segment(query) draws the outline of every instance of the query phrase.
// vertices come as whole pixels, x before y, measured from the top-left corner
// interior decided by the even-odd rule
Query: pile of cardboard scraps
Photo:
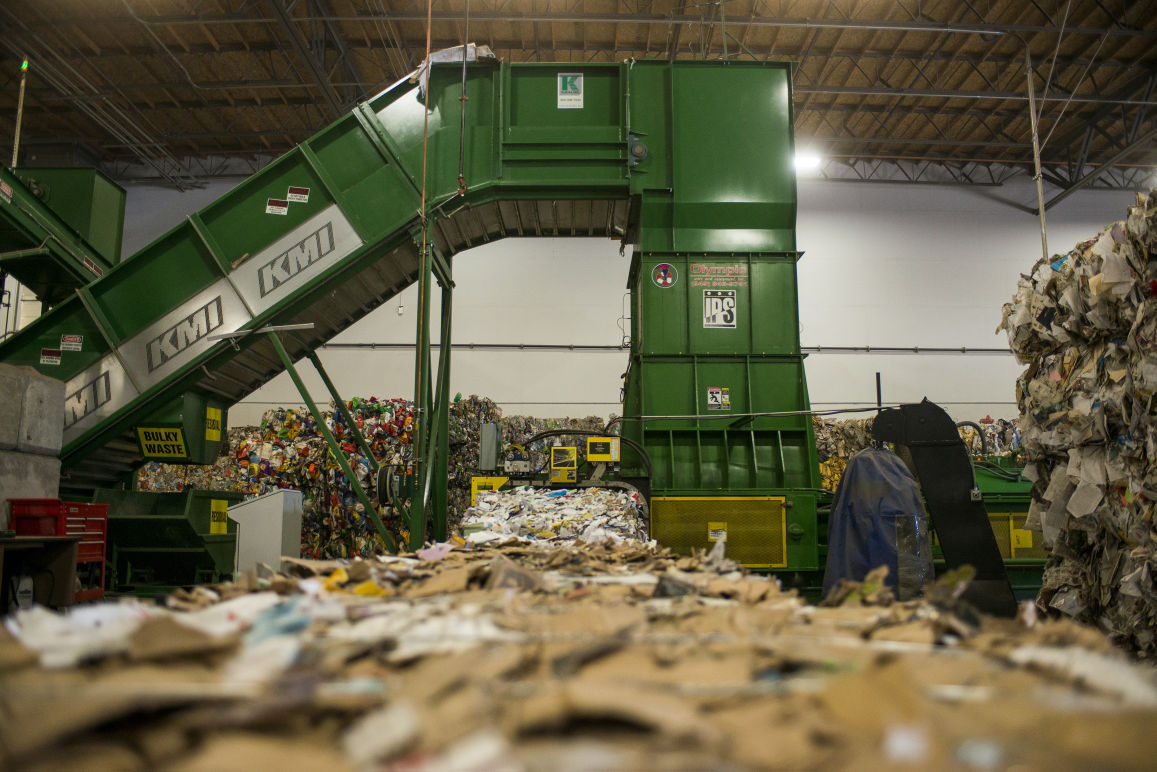
[[[171,595],[165,605],[135,601],[95,604],[59,614],[38,608],[8,618],[0,636],[0,767],[12,769],[111,768],[122,770],[382,769],[437,770],[677,769],[1004,768],[1150,768],[1156,748],[1157,689],[1152,668],[1125,661],[1097,631],[1063,620],[1006,620],[985,619],[953,605],[953,592],[929,592],[930,600],[894,603],[876,587],[846,588],[837,607],[809,607],[770,577],[749,575],[720,554],[681,557],[649,544],[538,543],[471,549],[438,543],[418,553],[352,561],[284,560],[282,571]]]

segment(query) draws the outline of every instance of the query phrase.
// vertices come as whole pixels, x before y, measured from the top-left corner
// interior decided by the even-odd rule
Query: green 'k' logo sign
[[[558,80],[557,97],[557,108],[583,108],[583,73],[560,73],[556,76]]]

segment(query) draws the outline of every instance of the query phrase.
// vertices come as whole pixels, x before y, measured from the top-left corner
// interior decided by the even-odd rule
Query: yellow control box
[[[551,462],[550,466],[552,470],[570,469],[572,470],[577,469],[577,447],[559,446],[551,447]]]
[[[618,463],[620,459],[620,437],[588,437],[586,448],[586,461],[594,463]]]

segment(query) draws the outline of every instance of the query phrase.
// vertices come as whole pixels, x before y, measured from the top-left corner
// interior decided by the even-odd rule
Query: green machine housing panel
[[[114,265],[120,261],[126,196],[126,191],[96,168],[54,168],[20,167],[15,174],[55,213],[81,237],[104,257],[108,265]]]
[[[120,259],[125,192],[94,169],[11,170],[0,167],[0,268],[33,292],[44,305],[54,306],[73,296],[76,290],[101,277]],[[60,340],[42,347],[51,350],[60,350]]]

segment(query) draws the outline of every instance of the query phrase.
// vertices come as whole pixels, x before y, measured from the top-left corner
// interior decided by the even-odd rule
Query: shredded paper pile
[[[1157,421],[1154,398],[1157,387],[1157,197],[1141,193],[1125,219],[1065,254],[1037,262],[1030,275],[1022,276],[1013,302],[1005,305],[1002,325],[1017,356],[1029,365],[1017,382],[1021,434],[1029,457],[1025,475],[1036,482],[1027,527],[1038,529],[1052,552],[1039,601],[1043,606],[1098,625],[1120,643],[1147,657],[1157,653],[1157,561],[1153,516],[1157,493]]]
[[[549,489],[522,487],[510,492],[480,492],[477,504],[467,510],[462,520],[463,533],[467,542],[475,545],[501,541],[512,536],[527,540],[577,540],[587,543],[611,542],[618,544],[647,540],[647,526],[642,499],[636,490],[620,490],[612,488]]]

